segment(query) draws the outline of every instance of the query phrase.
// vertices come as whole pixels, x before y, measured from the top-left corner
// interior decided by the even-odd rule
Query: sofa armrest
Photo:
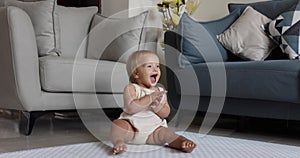
[[[179,66],[179,56],[181,53],[180,41],[181,36],[177,33],[173,31],[166,31],[164,35],[164,43],[165,55],[166,65],[172,69],[174,68],[178,68]]]
[[[166,31],[164,35],[164,44],[174,48],[175,49],[179,51],[181,50],[180,44],[181,36],[177,33],[173,31]]]
[[[1,108],[13,109],[20,110],[33,111],[35,107],[41,106],[41,90],[39,72],[38,54],[37,49],[36,40],[33,27],[30,19],[28,15],[22,10],[16,7],[9,6],[0,8],[0,55],[0,70],[1,74],[0,81],[0,101]]]
[[[179,106],[180,101],[180,97],[176,91],[175,79],[176,80],[178,79],[174,73],[174,69],[175,70],[179,68],[178,60],[179,62],[180,48],[180,42],[179,44],[180,38],[179,40],[180,37],[176,32],[172,31],[166,31],[164,35],[164,44],[166,68],[166,76],[167,84],[166,86],[168,90],[168,96],[171,107],[176,108],[174,107],[178,108]]]

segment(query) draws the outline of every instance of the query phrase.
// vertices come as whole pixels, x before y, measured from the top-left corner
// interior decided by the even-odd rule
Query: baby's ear
[[[139,73],[136,71],[133,72],[133,76],[135,79],[139,78]]]

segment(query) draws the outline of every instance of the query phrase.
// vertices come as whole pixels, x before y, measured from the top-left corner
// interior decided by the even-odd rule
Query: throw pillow
[[[60,34],[58,26],[59,26],[58,21],[58,17],[55,11],[56,1],[57,0],[50,0],[31,2],[24,2],[15,0],[13,1],[8,1],[5,5],[11,6],[15,6],[24,10],[29,16],[33,24],[33,25],[35,32],[38,50],[40,56],[44,56],[54,52],[59,54],[60,46]]]
[[[280,15],[274,20],[264,25],[263,26],[264,29],[266,33],[267,33],[278,43],[280,47],[283,52],[288,54],[290,59],[296,59],[300,60],[300,51],[299,47],[300,41],[300,31],[299,33],[300,27],[300,15],[299,17],[300,11],[300,2],[296,5],[295,5]]]
[[[270,0],[266,1],[250,3],[229,3],[228,6],[229,12],[233,12],[235,9],[239,9],[243,11],[248,6],[250,6],[259,12],[272,19],[274,19],[283,12],[285,11],[292,6],[298,3],[299,0]]]
[[[6,4],[10,1],[16,1],[14,0],[0,0],[0,7],[4,7],[8,5]],[[21,0],[21,1],[22,1],[23,0]]]
[[[222,43],[224,47],[231,51],[234,54],[246,60],[264,60],[268,56],[272,49],[275,45],[273,41],[266,35],[260,26],[272,20],[262,14],[253,9],[252,7],[248,6],[244,11],[240,17],[231,25],[229,29],[217,36],[218,40]]]
[[[67,57],[78,57],[82,58],[86,56],[86,42],[85,38],[89,35],[88,34],[93,16],[97,13],[98,9],[97,7],[82,7],[78,8],[74,7],[68,7],[60,6],[58,5],[56,10],[58,14],[59,18],[61,43],[61,49],[62,55],[60,56]]]
[[[6,6],[5,5],[5,0],[1,0],[3,1],[0,1],[0,7]]]
[[[128,18],[109,18],[98,15],[94,16],[92,23],[91,30],[88,38],[88,42],[87,57],[93,59],[100,59],[113,61],[117,61],[121,62],[126,63],[128,58],[132,52],[139,50],[139,45],[141,44],[141,40],[143,29],[148,12],[146,11],[136,16]]]
[[[193,63],[192,64],[202,63],[206,61],[226,61],[228,58],[226,49],[220,44],[216,37],[216,35],[221,33],[227,29],[239,16],[239,9],[227,16],[217,20],[206,22],[202,22],[196,21],[191,18],[186,14],[182,16],[178,26],[177,31],[181,37],[180,44],[180,50],[183,55],[179,62],[179,63],[183,68],[185,64]],[[218,58],[217,56],[222,56],[222,58]]]

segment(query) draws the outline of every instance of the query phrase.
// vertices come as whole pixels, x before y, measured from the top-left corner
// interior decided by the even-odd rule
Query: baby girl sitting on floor
[[[182,136],[178,135],[168,127],[165,119],[170,113],[170,107],[167,101],[166,91],[163,88],[156,86],[161,74],[160,69],[159,59],[156,53],[145,50],[141,50],[133,53],[129,58],[126,66],[128,74],[129,74],[131,83],[126,86],[124,90],[124,107],[123,112],[119,118],[113,121],[111,132],[111,141],[114,146],[112,152],[113,154],[117,154],[127,151],[126,143],[139,144],[152,144],[161,145],[168,143],[169,147],[185,152],[192,152],[196,145],[194,142]]]

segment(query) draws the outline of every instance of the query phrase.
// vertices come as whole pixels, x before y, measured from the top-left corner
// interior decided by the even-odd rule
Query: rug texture
[[[198,146],[192,153],[184,153],[171,149],[167,147],[151,145],[128,145],[128,152],[118,155],[111,155],[111,144],[107,142],[94,142],[77,144],[36,149],[13,152],[0,154],[0,158],[75,158],[100,158],[113,157],[117,158],[121,157],[128,158],[199,158],[300,158],[300,147],[270,143],[250,140],[208,135],[203,135],[187,132],[179,133],[196,142]]]

